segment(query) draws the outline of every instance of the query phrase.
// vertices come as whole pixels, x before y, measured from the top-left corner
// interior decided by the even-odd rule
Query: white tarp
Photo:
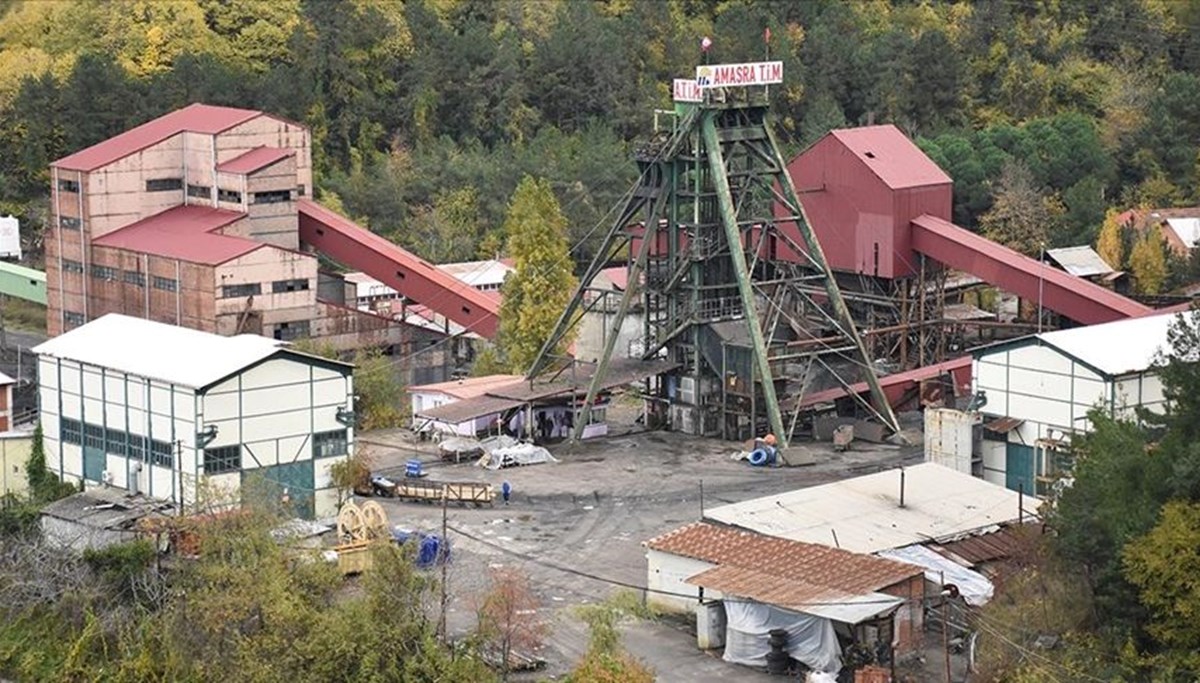
[[[478,462],[480,466],[494,470],[515,466],[531,465],[549,462],[559,462],[545,448],[527,443],[520,443],[506,447],[488,448],[485,441],[485,452]]]
[[[923,567],[926,579],[938,583],[943,582],[955,585],[969,606],[983,606],[993,597],[994,587],[988,578],[981,574],[958,564],[923,545],[911,545],[909,546],[876,552],[878,556],[884,557]]]
[[[788,653],[795,659],[815,670],[836,674],[841,668],[841,650],[831,620],[791,611],[757,602],[727,598],[723,599],[727,620],[724,661],[758,667],[766,666],[766,655],[770,651],[769,631],[782,628],[788,632]]]

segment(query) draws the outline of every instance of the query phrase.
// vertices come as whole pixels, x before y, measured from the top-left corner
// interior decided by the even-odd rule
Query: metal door
[[[1023,490],[1026,495],[1035,495],[1034,481],[1035,467],[1034,449],[1029,446],[1011,443],[1006,443],[1006,487],[1015,491]]]
[[[103,478],[103,473],[106,468],[106,455],[104,449],[85,446],[83,448],[83,475],[84,479],[95,482],[101,482]]]
[[[242,479],[244,485],[248,477],[262,477],[263,491],[275,501],[284,501],[286,496],[286,506],[292,515],[311,520],[314,516],[314,463],[310,460],[284,464],[252,470],[243,470]]]

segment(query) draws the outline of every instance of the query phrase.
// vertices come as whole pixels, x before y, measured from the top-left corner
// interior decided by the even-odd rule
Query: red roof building
[[[410,270],[408,282],[393,282],[401,293],[453,319],[470,315],[473,322],[495,317],[496,303],[403,250],[306,199],[312,188],[311,137],[306,127],[259,111],[193,104],[58,160],[51,165],[51,225],[45,236],[49,333],[54,336],[111,312],[227,335],[253,333],[284,340],[315,337],[344,350],[366,346],[397,348],[406,353],[446,335],[428,330],[407,330],[401,321],[360,311],[340,277],[319,271],[317,240],[338,247],[338,255],[324,254],[351,265],[365,254],[382,255],[370,264],[386,278],[400,281],[399,270]],[[417,382],[443,379],[458,366],[453,357],[463,351],[456,343],[411,364]],[[444,371],[422,365],[450,364]]]

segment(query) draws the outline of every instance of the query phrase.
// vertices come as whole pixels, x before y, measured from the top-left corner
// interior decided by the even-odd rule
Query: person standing
[[[501,493],[504,504],[506,506],[509,504],[512,488],[509,482],[503,481],[501,488]]]

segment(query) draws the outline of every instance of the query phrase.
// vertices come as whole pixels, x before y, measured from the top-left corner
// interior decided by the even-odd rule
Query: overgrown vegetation
[[[1200,610],[1193,581],[1200,565],[1200,449],[1197,440],[1200,418],[1200,311],[1177,317],[1170,334],[1171,348],[1162,361],[1160,374],[1168,401],[1165,414],[1146,413],[1114,419],[1097,410],[1090,415],[1094,430],[1074,443],[1073,481],[1049,511],[1048,523],[1053,533],[1051,545],[979,618],[988,681],[1074,680],[1127,680],[1192,681],[1200,678],[1200,630],[1193,616]],[[1044,649],[1036,645],[1039,636],[1061,637],[1060,647]]]
[[[188,527],[199,536],[195,560],[175,558],[158,568],[152,543],[140,542],[88,551],[81,558],[49,547],[34,539],[0,545],[0,669],[0,674],[20,680],[193,681],[274,681],[303,680],[390,681],[491,681],[495,677],[469,649],[448,650],[436,640],[434,623],[427,617],[436,599],[436,578],[417,570],[407,552],[394,544],[377,547],[372,570],[361,578],[360,590],[347,592],[337,567],[321,561],[311,551],[291,550],[274,541],[269,530],[284,517],[256,507],[239,513],[210,516],[202,525]]]
[[[621,645],[618,625],[623,618],[642,616],[647,614],[637,597],[626,594],[619,594],[609,601],[579,608],[578,613],[589,626],[590,639],[588,649],[583,659],[566,678],[567,683],[653,683],[656,679],[654,672],[626,651]]]

